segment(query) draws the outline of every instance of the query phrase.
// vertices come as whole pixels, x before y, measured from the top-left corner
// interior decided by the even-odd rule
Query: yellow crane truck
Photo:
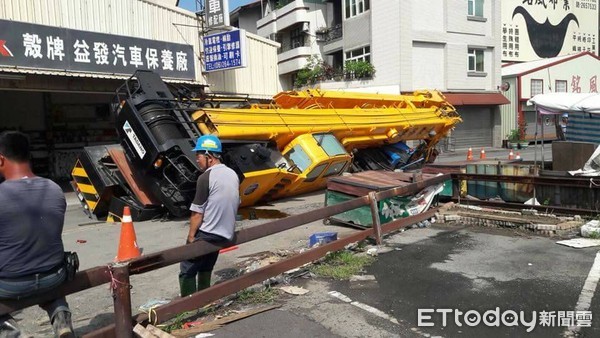
[[[438,91],[420,91],[407,95],[387,95],[315,90],[289,91],[276,94],[271,101],[264,103],[206,95],[191,99],[180,90],[173,94],[157,74],[147,71],[138,71],[118,89],[112,104],[120,145],[86,147],[72,170],[73,185],[88,215],[99,219],[121,214],[124,205],[130,206],[135,220],[145,220],[167,212],[177,217],[186,216],[194,194],[195,182],[200,172],[191,150],[197,137],[206,134],[216,134],[223,142],[225,164],[235,170],[240,179],[241,206],[247,206],[324,188],[329,177],[338,176],[347,171],[404,169],[415,167],[434,160],[436,144],[461,120],[452,105]],[[416,145],[410,149],[405,142],[413,140]]]

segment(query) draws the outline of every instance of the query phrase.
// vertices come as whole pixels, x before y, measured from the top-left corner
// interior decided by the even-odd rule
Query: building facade
[[[526,125],[526,140],[534,140],[536,129],[538,132],[538,139],[552,140],[556,139],[556,127],[561,124],[565,126],[567,122],[561,115],[548,115],[539,120],[534,106],[526,104],[528,100],[538,94],[559,92],[570,93],[598,93],[598,79],[600,75],[600,57],[590,52],[582,52],[577,54],[561,56],[534,61],[514,64],[504,66],[502,70],[505,92],[511,103],[501,107],[503,124],[502,131],[506,136],[512,130],[518,128],[518,119],[521,115]],[[543,128],[544,134],[540,133]]]
[[[526,138],[532,141],[537,125],[539,134],[543,123],[545,135],[538,135],[547,139],[556,139],[555,129],[560,121],[554,121],[555,117],[551,116],[542,121],[536,120],[534,108],[526,105],[527,100],[535,94],[553,92],[597,92],[596,85],[597,69],[589,65],[598,66],[594,56],[598,56],[600,10],[598,0],[554,1],[535,1],[507,0],[502,2],[502,35],[501,49],[503,88],[508,88],[505,93],[511,104],[502,107],[501,132],[506,137],[513,130],[517,129],[521,118],[528,127]]]
[[[256,34],[279,43],[278,58],[277,64],[280,80],[283,88],[292,88],[297,72],[305,66],[311,56],[322,54],[316,36],[317,29],[325,26],[326,3],[321,0],[266,0],[257,2],[260,7],[263,15],[256,23]],[[256,12],[251,10],[250,14],[240,13],[238,22],[243,23],[243,18]]]
[[[210,85],[208,90],[247,94],[259,98],[271,96],[279,90],[277,68],[262,67],[264,61],[273,63],[277,58],[278,43],[249,34],[247,51],[250,66],[242,69],[209,73],[204,72],[202,59],[201,22],[195,13],[176,7],[174,1],[144,0],[100,0],[90,1],[68,0],[2,0],[0,5],[0,97],[2,104],[0,111],[0,130],[17,129],[29,134],[34,148],[33,163],[36,174],[57,179],[68,179],[76,158],[83,146],[117,143],[116,134],[110,106],[118,87],[137,70],[151,70],[158,73],[166,82],[176,85],[184,85],[195,91],[204,85]]]
[[[448,144],[454,148],[500,146],[503,136],[500,131],[500,105],[509,102],[498,92],[501,82],[500,66],[501,56],[500,44],[501,34],[500,1],[469,0],[465,1],[449,0],[411,1],[383,0],[341,0],[307,1],[278,1],[256,1],[253,8],[261,7],[263,18],[257,21],[257,34],[281,42],[278,65],[284,89],[292,88],[299,70],[306,66],[310,57],[315,56],[325,61],[325,66],[333,71],[319,77],[316,83],[309,83],[325,89],[393,93],[410,92],[421,89],[436,89],[442,91],[457,108],[464,121],[455,129]],[[359,70],[348,72],[348,61],[367,69],[358,77]],[[237,14],[240,18],[245,14],[240,10]]]

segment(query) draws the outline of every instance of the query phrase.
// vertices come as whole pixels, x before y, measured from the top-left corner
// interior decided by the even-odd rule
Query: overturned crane
[[[166,211],[178,217],[186,215],[195,191],[195,181],[200,172],[191,151],[196,137],[205,134],[217,134],[223,143],[225,164],[234,169],[240,178],[241,205],[245,206],[324,188],[328,178],[350,170],[394,169],[420,165],[435,158],[434,146],[461,120],[455,110],[439,92],[422,91],[407,95],[382,95],[312,90],[279,93],[268,103],[253,103],[216,97],[193,99],[176,99],[157,74],[138,70],[117,92],[113,110],[121,146],[85,147],[73,170],[73,184],[88,215],[101,218],[111,214],[118,215],[125,204],[134,209],[134,219],[146,219]],[[414,150],[405,145],[408,140],[419,141]]]

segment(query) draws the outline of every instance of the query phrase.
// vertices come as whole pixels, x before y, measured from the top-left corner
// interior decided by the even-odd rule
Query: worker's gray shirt
[[[62,235],[66,206],[65,197],[60,187],[55,183],[47,179],[38,177],[6,181],[0,184],[0,278],[12,278],[26,276],[47,271],[57,266],[63,262],[64,252]]]
[[[237,175],[234,171],[223,164],[218,164],[207,169],[197,180],[196,194],[193,202],[190,207],[191,211],[203,214],[203,221],[199,228],[201,231],[221,236],[231,241],[234,236],[236,215],[240,201],[239,194],[239,180]]]

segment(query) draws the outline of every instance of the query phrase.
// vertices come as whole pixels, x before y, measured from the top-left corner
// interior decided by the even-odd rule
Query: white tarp
[[[550,93],[546,94],[539,94],[530,99],[527,103],[529,106],[535,104],[536,108],[543,114],[559,114],[567,112],[579,112],[600,114],[600,94],[594,93]]]
[[[575,171],[568,171],[573,176],[600,176],[600,146],[598,146],[595,151],[584,165],[583,168]],[[590,184],[595,183],[592,181],[590,181]]]

